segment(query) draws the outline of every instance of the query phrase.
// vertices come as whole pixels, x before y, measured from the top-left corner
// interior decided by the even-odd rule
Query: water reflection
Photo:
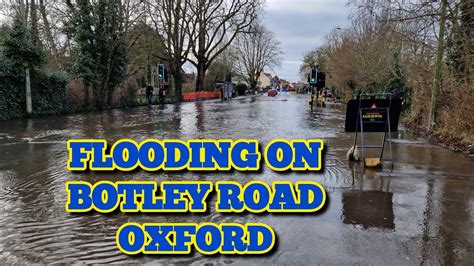
[[[365,230],[372,227],[388,229],[394,229],[395,227],[394,221],[393,204],[392,200],[393,198],[393,193],[380,191],[350,191],[342,193],[343,215],[343,224],[361,225]]]
[[[345,158],[348,147],[352,144],[351,136],[343,132],[344,106],[310,109],[305,96],[288,95],[272,98],[264,96],[239,99],[224,103],[218,101],[126,109],[23,120],[0,121],[0,264],[57,263],[97,263],[118,262],[122,263],[221,264],[334,264],[418,264],[423,263],[444,264],[473,262],[474,238],[474,180],[474,160],[402,134],[394,142],[394,169],[366,170],[359,164],[348,164]],[[257,179],[269,182],[276,180],[313,180],[321,183],[328,190],[329,206],[325,212],[313,215],[225,215],[214,212],[215,197],[210,200],[211,211],[205,214],[175,215],[138,215],[112,214],[69,215],[64,211],[65,197],[64,185],[67,180],[88,180],[92,182],[104,179],[112,181],[123,180],[230,180],[242,183]],[[71,138],[103,138],[111,142],[125,137],[139,141],[148,138],[190,139],[195,138],[257,139],[264,145],[274,138],[323,138],[326,146],[324,171],[316,173],[290,173],[283,175],[264,169],[260,174],[235,172],[229,173],[153,173],[143,172],[112,174],[69,173],[66,169],[66,141]],[[278,234],[278,250],[270,255],[250,258],[221,256],[206,257],[197,253],[187,257],[124,256],[117,250],[114,239],[117,228],[127,221],[142,222],[261,222],[271,225]]]

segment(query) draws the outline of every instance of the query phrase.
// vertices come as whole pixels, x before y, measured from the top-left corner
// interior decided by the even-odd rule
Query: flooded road
[[[274,99],[264,96],[236,99],[230,103],[212,102],[201,102],[161,107],[146,107],[62,116],[0,122],[0,263],[116,263],[237,264],[301,264],[305,265],[334,263],[343,264],[365,263],[378,264],[468,264],[474,260],[474,160],[463,154],[455,153],[413,138],[402,130],[393,141],[394,168],[386,167],[382,170],[363,170],[362,165],[348,163],[344,157],[351,143],[351,135],[344,132],[344,106],[330,106],[324,109],[310,110],[305,96],[280,95]],[[229,180],[245,183],[252,180],[274,181],[283,180],[309,180],[321,183],[328,192],[328,205],[323,212],[309,215],[282,214],[262,215],[251,214],[229,215],[214,212],[214,202],[210,202],[211,211],[205,214],[158,214],[154,215],[104,214],[73,215],[65,212],[65,184],[67,180],[131,180]],[[67,153],[66,141],[73,138],[103,138],[111,142],[125,137],[139,141],[149,138],[192,139],[196,138],[257,139],[264,145],[274,138],[298,139],[321,138],[325,141],[324,171],[313,173],[296,173],[278,174],[265,167],[261,173],[149,173],[142,171],[131,174],[102,173],[97,175],[69,173],[66,168]],[[277,245],[270,254],[263,256],[205,256],[195,252],[192,256],[142,256],[134,257],[123,255],[116,246],[115,235],[118,227],[129,221],[141,223],[148,222],[263,222],[273,227],[277,235]]]

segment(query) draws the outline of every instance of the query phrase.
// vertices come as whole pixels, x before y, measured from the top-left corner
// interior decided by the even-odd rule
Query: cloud
[[[346,0],[267,0],[266,11],[263,23],[268,29],[274,32],[278,40],[282,43],[282,47],[284,54],[281,68],[275,69],[277,75],[286,79],[293,81],[300,80],[299,73],[299,66],[303,57],[304,53],[322,44],[325,36],[332,28],[339,27],[346,27],[349,23],[349,9],[346,5]]]

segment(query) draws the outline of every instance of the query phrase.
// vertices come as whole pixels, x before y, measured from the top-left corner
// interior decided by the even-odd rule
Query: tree
[[[39,10],[43,23],[43,29],[45,37],[45,44],[46,44],[45,48],[49,49],[49,51],[53,57],[55,65],[60,69],[63,70],[64,68],[60,59],[60,55],[59,51],[58,46],[55,39],[53,35],[52,29],[45,2],[44,0],[39,0]]]
[[[148,13],[156,31],[165,41],[163,42],[164,50],[164,56],[162,59],[168,61],[170,73],[173,78],[175,94],[178,101],[181,100],[183,77],[182,66],[187,61],[193,40],[190,33],[194,31],[193,29],[194,25],[189,21],[190,5],[190,0],[155,0],[147,3]]]
[[[215,59],[224,51],[225,51],[239,34],[245,33],[250,31],[250,27],[256,20],[263,4],[261,0],[218,0],[214,1],[198,0],[191,0],[189,18],[192,23],[190,35],[193,40],[192,45],[192,53],[194,57],[188,59],[197,69],[196,90],[200,91],[204,89],[204,82],[206,72]]]
[[[361,11],[358,15],[364,17],[372,17],[378,25],[384,25],[388,24],[392,26],[391,34],[397,37],[402,48],[405,46],[419,47],[421,42],[421,49],[416,49],[408,53],[405,49],[405,56],[409,56],[416,60],[426,56],[428,64],[433,66],[431,70],[432,74],[430,87],[431,101],[428,107],[429,111],[429,115],[427,118],[427,129],[431,131],[435,129],[440,106],[448,104],[446,103],[441,103],[439,97],[442,92],[444,73],[443,69],[446,64],[445,55],[447,51],[445,43],[449,46],[450,37],[456,34],[456,30],[466,17],[462,15],[458,17],[459,13],[466,13],[458,11],[466,8],[472,11],[472,1],[449,1],[445,0],[437,1],[406,1],[400,0],[390,1],[368,0],[358,0],[355,5]],[[454,54],[458,53],[458,55],[465,53],[463,48],[468,46],[461,45]],[[459,64],[453,63],[462,69],[457,69],[457,74],[454,75],[459,77],[459,72],[463,72],[463,63]],[[472,28],[472,21],[468,21],[468,28]],[[461,30],[460,34],[466,36]],[[462,56],[456,56],[455,57],[462,58]],[[464,79],[463,74],[460,79]]]
[[[236,74],[236,70],[235,68],[236,64],[235,59],[235,48],[231,46],[222,53],[215,59],[208,69],[205,79],[205,86],[208,87],[215,88],[216,82],[221,82],[225,81],[228,76],[232,76]]]
[[[324,52],[325,47],[323,46],[316,49],[311,50],[305,53],[303,57],[303,61],[301,65],[300,66],[299,73],[303,80],[306,80],[307,76],[310,72],[313,66],[319,66],[320,71],[326,71],[326,60],[325,56],[328,54]]]
[[[152,83],[154,81],[153,76],[153,70],[166,56],[163,38],[157,34],[154,28],[143,21],[138,23],[128,31],[129,48],[128,49],[128,71],[129,77],[135,77],[138,81],[139,79],[142,86],[146,85],[142,82]]]
[[[13,26],[6,38],[3,44],[3,55],[12,62],[15,68],[25,70],[25,77],[26,109],[28,114],[32,114],[32,102],[30,76],[30,70],[40,66],[45,62],[45,57],[41,47],[32,41],[29,32],[25,26],[24,22],[17,18],[14,22]]]
[[[237,64],[236,70],[238,75],[245,79],[249,84],[251,89],[256,89],[258,82],[260,76],[266,68],[271,68],[280,65],[282,52],[279,41],[275,37],[273,33],[269,31],[261,25],[254,26],[253,32],[246,34],[241,34],[237,37],[234,49],[235,50],[234,57]]]
[[[127,48],[124,31],[124,14],[122,4],[118,1],[106,0],[102,0],[95,2],[91,2],[87,0],[79,0],[73,11],[73,19],[69,25],[68,29],[75,42],[75,48],[73,52],[73,58],[74,64],[73,71],[83,82],[87,89],[86,90],[84,102],[86,108],[90,107],[92,96],[95,107],[100,109],[109,107],[112,103],[112,96],[115,89],[127,76]]]
[[[474,67],[474,47],[473,43],[474,7],[474,1],[461,1],[460,5],[454,7],[449,17],[448,15],[449,22],[452,26],[451,32],[447,36],[446,45],[447,55],[447,63],[453,70],[455,76],[458,81],[472,84],[472,79]]]
[[[437,49],[432,89],[432,94],[430,111],[428,129],[432,131],[436,123],[437,107],[438,95],[441,89],[442,70],[443,66],[444,43],[446,26],[446,20],[447,4],[448,6],[447,0],[441,0],[441,15],[439,29]]]
[[[53,48],[57,48],[56,41],[57,43],[59,38],[55,39],[55,35],[53,37],[52,28],[60,29],[55,24],[56,20],[53,20],[53,28],[50,22],[51,17],[46,6],[51,10],[51,6],[57,4],[50,1],[48,2],[44,0],[31,0],[27,1],[11,0],[9,1],[2,1],[1,6],[3,13],[2,15],[6,17],[12,17],[15,19],[20,19],[29,30],[31,40],[36,44],[42,46],[46,54],[54,56],[54,61],[51,65],[56,67],[55,69],[63,67],[57,59],[57,57],[62,53]]]
[[[14,63],[16,67],[21,68],[26,64],[33,68],[41,66],[45,61],[45,57],[41,47],[37,45],[31,41],[30,34],[28,30],[25,26],[23,22],[18,19],[16,19],[13,24],[7,35],[3,44],[3,53],[5,57],[9,59]]]

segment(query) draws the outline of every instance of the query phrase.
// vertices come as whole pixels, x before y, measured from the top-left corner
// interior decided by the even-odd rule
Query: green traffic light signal
[[[317,69],[315,68],[314,67],[311,71],[310,75],[309,73],[310,78],[310,82],[311,84],[315,84],[317,81]]]
[[[164,79],[164,74],[165,68],[164,64],[159,64],[158,67],[158,79],[160,80]]]

